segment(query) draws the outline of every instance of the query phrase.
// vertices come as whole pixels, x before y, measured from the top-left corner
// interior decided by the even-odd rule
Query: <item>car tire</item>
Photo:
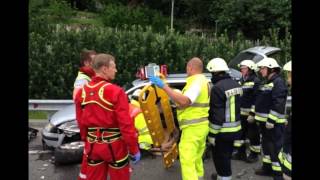
[[[54,153],[55,161],[54,160],[55,165],[73,164],[80,163],[81,163],[82,159],[83,150],[83,146],[73,146],[71,145],[72,148],[65,148],[66,146],[70,146],[70,142],[69,144],[64,144],[61,146],[55,149]]]

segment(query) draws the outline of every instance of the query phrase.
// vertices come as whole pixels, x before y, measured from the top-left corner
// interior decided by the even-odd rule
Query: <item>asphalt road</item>
[[[56,167],[53,163],[53,155],[52,151],[42,151],[41,136],[40,130],[38,134],[34,139],[29,142],[29,180],[39,180],[43,179],[48,180],[69,180],[76,179],[80,168],[80,164],[60,165]],[[181,173],[179,161],[176,161],[172,167],[166,170],[163,166],[161,157],[144,156],[136,165],[132,165],[133,170],[131,176],[131,180],[181,180]],[[253,170],[261,166],[261,162],[250,164],[241,161],[233,160],[232,163],[233,179],[246,180],[272,180],[271,177],[256,176]],[[212,172],[216,172],[211,158],[204,161],[205,175],[205,179],[209,180]],[[36,128],[39,130],[44,126],[43,123],[29,123],[29,126]]]

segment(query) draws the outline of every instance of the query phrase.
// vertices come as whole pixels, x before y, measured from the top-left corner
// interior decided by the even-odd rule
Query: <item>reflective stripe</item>
[[[235,148],[236,147],[240,147],[244,144],[244,140],[235,140],[233,144]]]
[[[227,98],[227,100],[225,106],[225,120],[226,122],[230,122],[230,98]]]
[[[259,87],[259,90],[263,91],[267,91],[272,90],[274,85],[273,86],[273,82],[272,82],[268,84],[264,84]]]
[[[252,110],[249,108],[240,108],[240,111],[241,115],[249,115],[249,112]]]
[[[196,103],[196,102],[190,105],[192,107],[209,107],[209,103]]]
[[[241,111],[240,114],[246,116],[250,115],[248,114],[250,113],[246,112]]]
[[[208,121],[208,118],[206,117],[201,117],[203,118],[195,119],[189,119],[191,120],[184,119],[180,120],[179,123],[180,126],[192,124],[198,123],[206,121]]]
[[[285,120],[285,115],[283,114],[281,114],[272,110],[270,110],[270,112],[268,116],[268,118],[269,118],[277,123],[285,123],[286,119]]]
[[[249,89],[253,88],[253,86],[241,86],[242,89]]]
[[[235,96],[231,96],[230,99],[230,111],[231,115],[230,120],[231,122],[235,122],[235,118],[236,120],[235,115]]]
[[[262,159],[263,162],[266,163],[271,164],[271,159],[269,155],[264,155]]]
[[[236,121],[236,122],[227,123],[223,123],[223,125],[221,126],[210,123],[209,124],[209,131],[214,134],[218,134],[220,132],[236,132],[240,130],[241,128],[241,123],[240,121]]]
[[[255,114],[255,118],[256,120],[266,122],[268,118],[268,114],[264,113],[260,113],[256,112]]]
[[[256,146],[250,145],[249,148],[251,151],[258,153],[260,153],[261,149],[261,146]]]
[[[232,176],[219,176],[218,174],[217,179],[218,180],[231,180]]]
[[[255,83],[253,82],[246,82],[242,85],[247,86],[254,86]]]
[[[279,162],[272,162],[272,170],[277,171],[281,171],[281,167]]]
[[[83,175],[80,171],[79,176],[81,179],[86,179],[87,177],[84,173]]]
[[[148,128],[147,127],[143,127],[145,128],[138,129],[139,133],[139,135],[143,135],[141,134],[146,133],[148,132]]]
[[[292,166],[291,161],[292,163],[291,155],[289,154],[283,153],[283,151],[281,150],[278,156],[278,157],[280,161],[285,167],[291,171]]]
[[[255,105],[252,105],[251,108],[251,112],[255,112]]]

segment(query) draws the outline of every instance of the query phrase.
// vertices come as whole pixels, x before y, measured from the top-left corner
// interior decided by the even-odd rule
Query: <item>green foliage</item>
[[[105,25],[111,27],[115,27],[123,29],[135,25],[139,25],[146,29],[147,26],[151,26],[154,31],[159,32],[164,32],[167,28],[165,27],[170,25],[170,19],[167,17],[162,16],[158,11],[152,10],[149,9],[142,6],[133,8],[121,5],[109,4],[111,5],[107,5],[101,14],[102,20]]]
[[[239,31],[243,32],[246,37],[250,37],[252,39],[256,39],[268,34],[268,28],[280,28],[282,34],[281,39],[285,33],[285,29],[290,29],[291,27],[290,19],[291,15],[291,0],[271,0],[267,1],[263,0],[242,0],[238,1],[230,0],[216,0],[211,3],[209,7],[210,11],[209,15],[214,22],[218,22],[219,26],[219,29],[226,29],[230,34],[234,34]]]
[[[137,69],[141,66],[153,62],[159,64],[167,64],[169,73],[185,72],[185,65],[187,60],[195,56],[202,58],[205,64],[211,59],[215,57],[221,57],[229,61],[240,51],[253,46],[260,45],[264,45],[277,46],[284,50],[278,59],[282,65],[291,58],[291,34],[287,33],[284,40],[278,39],[278,30],[270,30],[270,36],[265,36],[262,40],[256,41],[246,40],[242,34],[238,33],[234,39],[230,39],[226,32],[215,38],[211,36],[200,36],[189,34],[182,35],[176,32],[172,32],[167,29],[164,33],[154,33],[152,27],[144,28],[140,26],[124,27],[125,31],[114,28],[80,27],[71,30],[69,25],[57,25],[55,26],[45,26],[45,30],[39,29],[29,33],[29,99],[70,99],[72,95],[73,84],[76,76],[79,63],[79,54],[82,48],[94,49],[98,52],[111,54],[115,56],[118,70],[115,82],[121,86],[132,82]]]

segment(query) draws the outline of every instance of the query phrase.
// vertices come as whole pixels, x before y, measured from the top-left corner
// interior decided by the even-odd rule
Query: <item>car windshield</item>
[[[243,60],[252,60],[256,63],[262,59],[263,59],[263,55],[262,57],[261,55],[249,52],[242,52],[240,53],[229,62],[228,66],[234,68],[234,69],[238,69],[238,66],[237,65]]]

